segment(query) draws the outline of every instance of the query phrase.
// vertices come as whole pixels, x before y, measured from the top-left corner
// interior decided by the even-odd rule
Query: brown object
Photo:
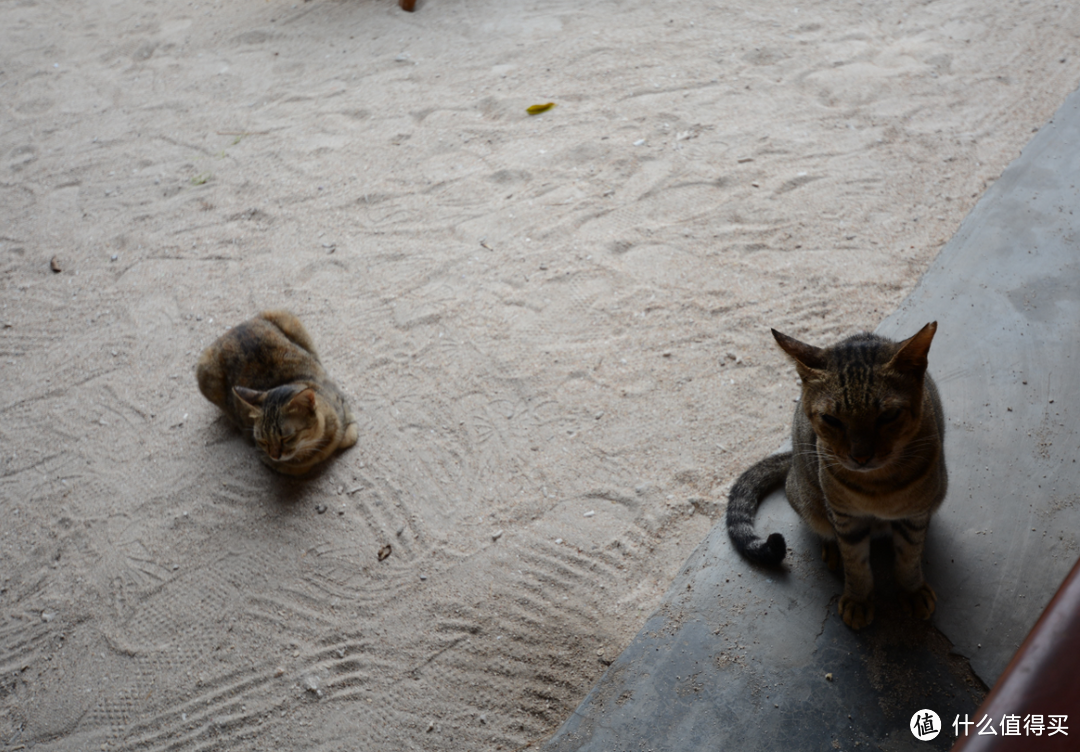
[[[391,556],[392,548],[390,544],[386,544],[379,550],[378,555],[378,559],[380,562]]]
[[[61,273],[62,269],[60,262],[57,256],[53,256],[50,261],[50,269],[55,273]]]
[[[1020,752],[1036,749],[1040,752],[1072,751],[1078,748],[1077,736],[1080,732],[1080,684],[1076,681],[1080,668],[1080,561],[1078,561],[1047,607],[990,693],[970,720],[977,724],[988,715],[996,735],[978,735],[978,726],[968,726],[964,737],[964,726],[959,726],[960,737],[951,752]],[[1006,715],[1019,717],[1019,735],[1003,735],[1002,721]],[[1043,734],[1028,733],[1023,724],[1029,715],[1042,716]],[[1065,732],[1052,734],[1051,716],[1067,716],[1060,723]],[[952,721],[942,718],[942,724],[947,731]]]
[[[415,0],[399,0],[399,5],[401,9],[407,12],[413,12],[415,7]]]

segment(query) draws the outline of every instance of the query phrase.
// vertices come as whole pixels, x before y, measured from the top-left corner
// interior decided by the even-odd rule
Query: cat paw
[[[268,465],[280,474],[291,476],[300,476],[306,474],[313,468],[315,463],[296,465],[285,463],[275,463]]]
[[[841,565],[841,556],[837,542],[834,540],[832,541],[824,541],[822,545],[822,559],[826,564],[829,570],[833,572],[838,571]]]
[[[357,443],[358,439],[358,426],[355,422],[348,425],[341,441],[339,445],[339,449],[345,449],[350,447]]]
[[[921,619],[929,619],[936,607],[936,594],[930,585],[924,582],[918,590],[901,595],[901,601],[906,613],[913,615]]]
[[[874,604],[870,601],[862,601],[846,595],[842,595],[839,602],[839,612],[845,624],[854,630],[859,630],[871,624],[874,617]]]

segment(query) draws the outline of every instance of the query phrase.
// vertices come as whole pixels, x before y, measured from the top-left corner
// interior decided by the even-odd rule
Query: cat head
[[[924,399],[923,388],[927,365],[927,354],[938,324],[932,321],[907,341],[895,342],[873,334],[856,335],[828,348],[814,347],[772,329],[776,342],[793,359],[802,382],[802,408],[826,453],[846,469],[858,472],[874,471],[897,460],[921,428]]]
[[[314,390],[298,385],[285,385],[266,391],[259,391],[241,387],[233,387],[240,410],[246,411],[253,424],[253,437],[257,446],[273,461],[284,463],[305,459],[318,448],[323,431]]]

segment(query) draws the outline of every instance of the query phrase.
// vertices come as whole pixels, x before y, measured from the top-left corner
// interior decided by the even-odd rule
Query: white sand
[[[784,439],[796,390],[794,375],[769,337],[770,325],[820,344],[876,325],[904,296],[977,199],[1080,81],[1080,11],[1074,3],[969,0],[687,3],[429,0],[407,15],[391,0],[234,0],[218,2],[7,0],[0,2],[0,296],[0,745],[8,749],[510,750],[543,740],[566,718],[655,607],[673,575],[716,520],[732,477]],[[314,478],[296,482],[273,475],[197,391],[192,370],[197,353],[225,329],[264,308],[285,306],[300,314],[359,414],[361,441]],[[534,118],[524,108],[550,100],[559,106]]]

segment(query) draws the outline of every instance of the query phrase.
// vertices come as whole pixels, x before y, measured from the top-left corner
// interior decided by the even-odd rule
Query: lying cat
[[[226,332],[202,353],[196,371],[200,390],[207,399],[222,409],[238,428],[253,439],[264,463],[280,473],[302,475],[337,451],[354,445],[358,438],[358,427],[343,395],[322,367],[310,337],[298,319],[288,311],[266,311]]]
[[[842,560],[845,583],[838,609],[845,623],[855,630],[871,624],[874,614],[869,548],[872,533],[891,534],[895,557],[894,569],[907,608],[921,618],[929,618],[936,606],[936,594],[923,577],[921,560],[930,517],[946,496],[947,476],[943,449],[944,417],[936,386],[927,372],[927,354],[937,326],[933,321],[908,340],[897,343],[874,334],[857,334],[829,348],[813,347],[772,329],[773,336],[782,349],[793,358],[802,383],[802,396],[793,418],[792,451],[770,456],[745,471],[731,488],[727,513],[728,534],[739,553],[755,563],[777,565],[787,551],[783,536],[775,532],[764,541],[754,533],[753,520],[761,498],[786,480],[786,497],[797,512],[824,541],[823,558],[833,571]]]

